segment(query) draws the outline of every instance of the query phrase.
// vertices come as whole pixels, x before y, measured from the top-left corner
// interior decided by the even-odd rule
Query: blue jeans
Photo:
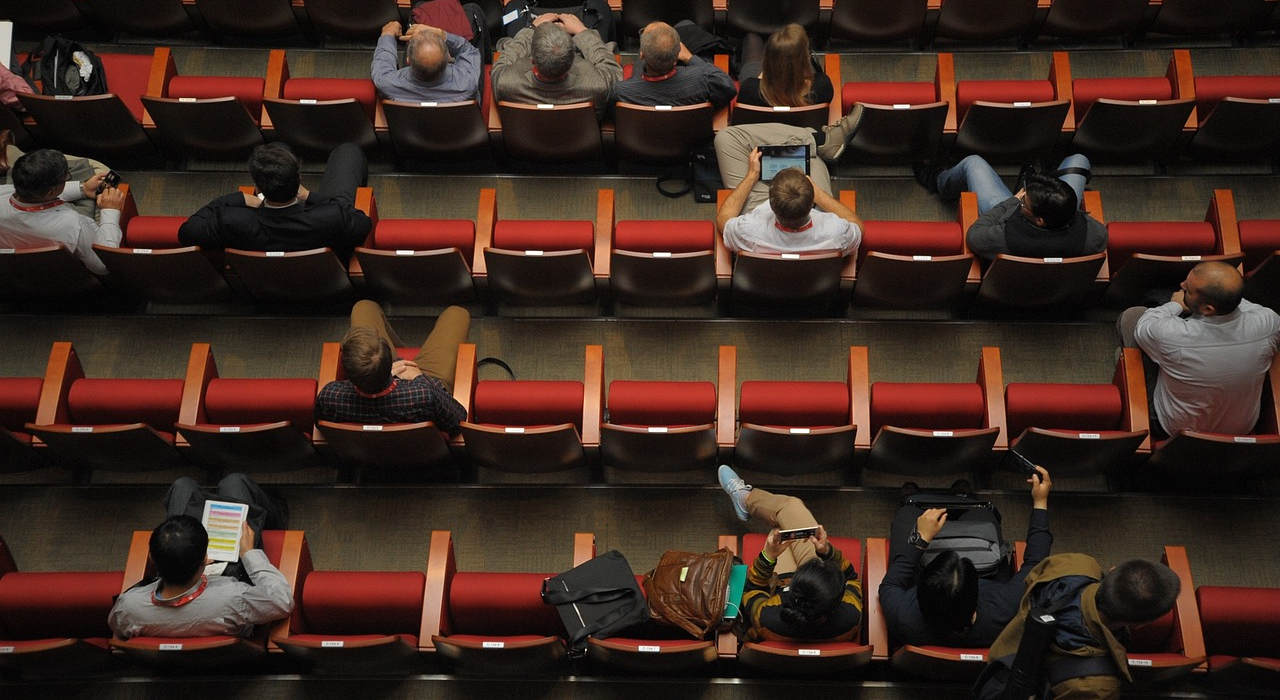
[[[984,213],[997,204],[1008,199],[1013,194],[987,162],[980,155],[969,155],[951,168],[940,172],[937,177],[937,187],[939,195],[949,199],[958,198],[961,191],[972,191],[977,195],[979,214]],[[1058,178],[1068,184],[1076,194],[1078,203],[1083,207],[1083,192],[1087,178],[1078,174],[1063,174]],[[1082,154],[1072,154],[1063,159],[1057,169],[1075,168],[1090,169],[1091,165],[1087,157]]]

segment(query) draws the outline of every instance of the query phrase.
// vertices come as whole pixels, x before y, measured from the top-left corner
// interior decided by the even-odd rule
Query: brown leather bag
[[[652,620],[680,627],[697,639],[702,639],[723,620],[728,583],[735,555],[726,548],[713,552],[704,554],[675,551],[668,551],[663,554],[657,567],[645,575],[644,586]]]

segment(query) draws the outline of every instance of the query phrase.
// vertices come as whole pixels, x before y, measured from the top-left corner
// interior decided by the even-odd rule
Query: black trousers
[[[366,184],[368,171],[366,157],[360,147],[353,143],[345,143],[336,147],[331,151],[327,160],[321,183],[318,187],[312,190],[308,198],[311,202],[332,201],[343,203],[349,206],[354,206],[356,189]]]

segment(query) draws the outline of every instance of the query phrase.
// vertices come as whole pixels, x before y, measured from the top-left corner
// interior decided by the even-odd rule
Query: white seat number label
[[[938,437],[954,437],[954,431],[936,430],[931,432],[933,432],[933,436]]]
[[[72,433],[92,433],[94,429],[93,426],[73,426],[71,429]]]
[[[647,428],[647,432],[652,433],[668,433],[668,427],[664,426],[650,426]]]
[[[0,646],[0,654],[9,654],[14,653],[16,647],[12,646]]]
[[[1256,444],[1256,437],[1240,436],[1233,437],[1233,442],[1237,443],[1252,444]]]
[[[638,648],[639,652],[646,653],[658,653],[662,650],[660,646],[646,645],[640,645]]]
[[[183,643],[162,643],[158,645],[159,651],[179,651],[183,649]]]
[[[147,248],[135,248],[131,250],[134,254],[147,255],[151,254],[153,251],[153,249]]]
[[[790,428],[789,430],[790,434],[801,435],[806,435],[811,433],[811,428]]]
[[[521,427],[505,427],[504,432],[511,434],[521,434],[525,432],[525,428]]]
[[[322,648],[340,648],[344,647],[344,640],[322,640],[321,645]]]
[[[362,428],[363,431],[382,431],[384,426],[380,425],[363,425]]]
[[[505,648],[505,642],[499,641],[483,641],[482,644],[482,648],[491,649],[501,649]]]
[[[236,433],[240,432],[240,426],[222,426],[218,428],[220,433]]]
[[[1152,660],[1148,659],[1143,659],[1129,658],[1127,663],[1131,666],[1144,667],[1149,667],[1153,666]]]
[[[1100,439],[1102,436],[1098,433],[1079,433],[1078,437],[1081,439],[1096,440]]]
[[[806,649],[802,648],[797,650],[798,655],[803,656],[821,656],[821,649]]]
[[[979,662],[984,661],[984,656],[980,654],[960,654],[960,659],[963,661],[974,661]]]
[[[913,255],[912,257],[913,261],[931,261],[933,256],[928,255]]]

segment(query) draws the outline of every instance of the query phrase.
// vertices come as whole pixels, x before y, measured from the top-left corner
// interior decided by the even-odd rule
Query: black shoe
[[[967,479],[958,479],[950,487],[952,494],[959,496],[972,496],[972,487],[970,483]]]
[[[1027,182],[1030,176],[1036,174],[1037,170],[1033,164],[1028,163],[1021,166],[1016,182],[1014,190],[1015,193],[1025,190]]]
[[[944,169],[934,162],[927,161],[912,163],[912,169],[915,180],[931,194],[938,194],[937,178],[939,174]]]
[[[920,492],[920,488],[916,482],[908,481],[903,483],[900,489],[900,501],[905,504],[908,498]]]
[[[274,505],[275,520],[270,519],[264,524],[264,528],[270,530],[287,530],[290,518],[290,509],[287,501],[276,487],[264,487],[264,490],[271,499]]]

